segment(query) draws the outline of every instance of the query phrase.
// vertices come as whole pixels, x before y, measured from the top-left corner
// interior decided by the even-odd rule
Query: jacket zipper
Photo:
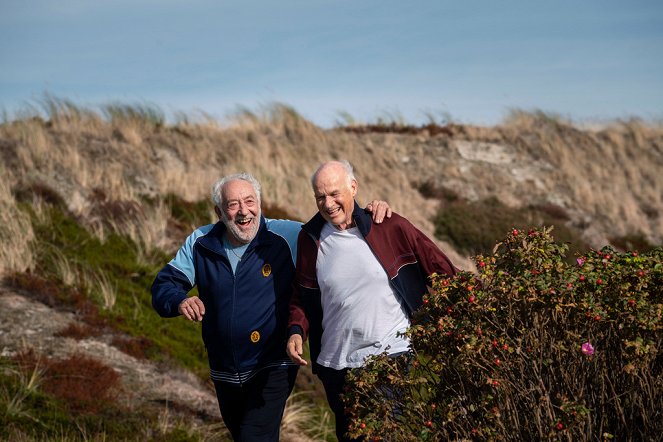
[[[238,376],[239,386],[243,385],[241,377],[235,348],[233,330],[235,314],[236,300],[237,287],[235,274],[232,269],[229,259],[226,253],[221,253],[202,244],[200,246],[224,259],[229,271],[232,275],[233,284],[232,285],[231,309],[231,314],[228,326],[229,339],[233,363]],[[242,260],[240,259],[235,270],[238,270]]]

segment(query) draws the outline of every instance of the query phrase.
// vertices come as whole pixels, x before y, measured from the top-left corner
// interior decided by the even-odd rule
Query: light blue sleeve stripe
[[[303,223],[289,220],[277,220],[265,218],[267,229],[272,232],[284,238],[289,246],[293,263],[294,264],[296,263],[297,249],[297,239]]]
[[[189,280],[192,286],[196,285],[195,272],[193,258],[193,246],[198,238],[209,233],[214,226],[214,224],[210,224],[199,228],[189,235],[182,246],[178,251],[174,258],[169,263],[169,264],[183,273]]]

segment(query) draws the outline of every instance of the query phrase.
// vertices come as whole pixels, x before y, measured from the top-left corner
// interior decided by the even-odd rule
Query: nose
[[[239,206],[238,213],[243,214],[247,213],[248,211],[248,205],[245,203],[240,201],[239,204]]]

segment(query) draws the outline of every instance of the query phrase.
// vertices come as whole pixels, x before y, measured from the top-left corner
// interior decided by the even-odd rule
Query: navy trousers
[[[298,366],[264,369],[242,385],[238,385],[214,381],[218,402],[223,420],[235,442],[278,442],[280,427],[286,401],[293,389],[297,374]]]
[[[344,406],[341,397],[346,383],[345,376],[349,369],[336,370],[316,364],[316,372],[324,387],[328,403],[335,417],[335,430],[338,441],[344,442],[358,441],[362,439],[351,439],[346,436],[349,426],[349,420],[344,410]]]

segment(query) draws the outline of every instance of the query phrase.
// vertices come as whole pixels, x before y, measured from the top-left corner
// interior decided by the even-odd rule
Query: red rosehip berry
[[[606,254],[604,258],[607,260],[610,260],[611,259],[611,255],[610,254]]]
[[[446,311],[447,311],[448,314],[451,314],[453,311],[452,307],[448,307]]]
[[[632,307],[636,304],[636,301],[633,299],[629,299],[628,301],[628,305]]]
[[[569,288],[569,289],[573,287],[573,284],[569,282],[568,284],[567,282],[567,288]]]
[[[579,280],[581,281],[585,281],[585,277],[584,275],[580,275]]]
[[[517,229],[513,229],[512,233],[515,237],[516,236],[519,234],[519,230]]]
[[[594,318],[595,321],[599,321],[601,320],[601,316],[599,315],[595,315]]]
[[[424,299],[423,302],[424,305],[426,305],[430,302],[429,301],[428,299]]]
[[[561,430],[565,427],[564,426],[561,422],[557,422],[556,427],[557,430]]]
[[[428,421],[425,423],[426,427],[427,427],[431,428],[433,425],[432,421],[428,420],[430,421]]]
[[[497,347],[498,343],[497,340],[493,340],[492,342],[492,346],[495,347]]]
[[[492,379],[492,384],[493,386],[497,386],[499,385],[499,381],[495,379],[493,381]]]
[[[484,261],[480,261],[482,262],[479,262],[479,267],[483,268],[486,265]]]
[[[639,256],[638,255],[638,253],[634,251],[633,253],[632,251],[632,256],[635,257]]]
[[[502,349],[505,351],[509,349],[509,346],[507,344],[503,344]]]
[[[494,362],[495,364],[499,366],[500,364],[501,366],[501,362],[499,358],[496,358]]]
[[[640,270],[641,271],[637,271],[639,272],[637,273],[639,277],[643,277],[645,275],[644,271]]]
[[[361,430],[362,429],[365,429],[366,428],[366,424],[362,422],[360,425]]]
[[[476,296],[473,295],[469,296],[468,300],[471,304],[472,303],[475,301],[475,297]]]
[[[472,290],[473,292],[473,287],[474,286],[471,285],[467,286],[467,290],[471,292]]]
[[[602,279],[598,278],[596,281],[597,286],[598,285],[602,285],[603,283]]]

